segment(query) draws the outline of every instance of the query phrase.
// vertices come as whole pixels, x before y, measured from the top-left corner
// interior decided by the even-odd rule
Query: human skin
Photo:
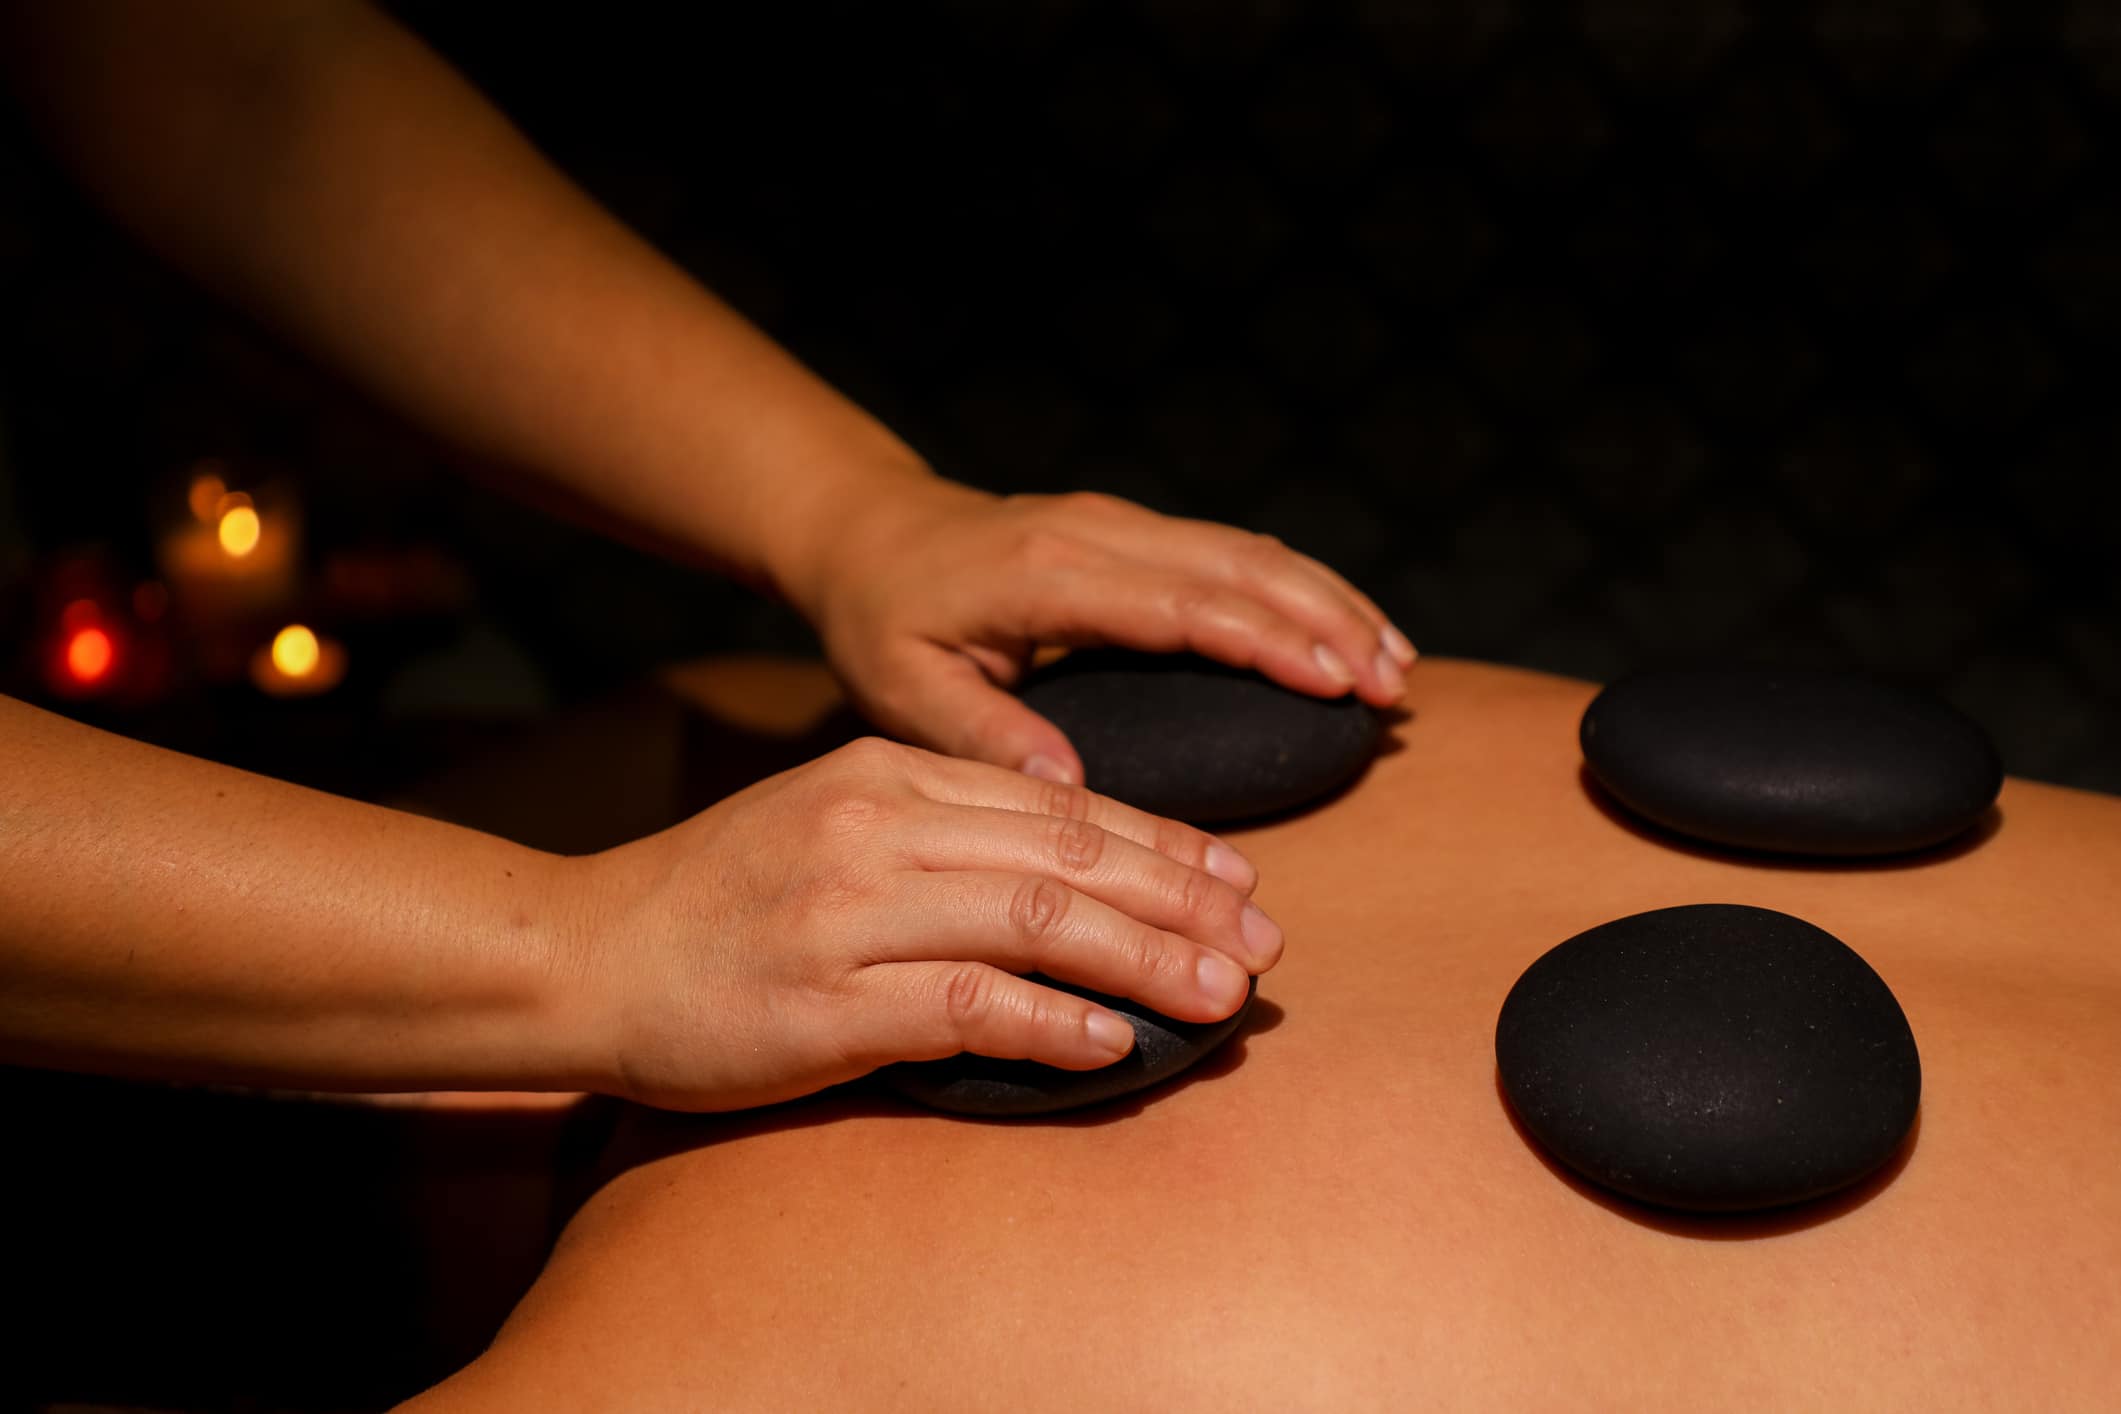
[[[1243,988],[1208,952],[1254,970],[1271,964],[1279,934],[1241,905],[1254,871],[1198,836],[1008,774],[1066,786],[1082,769],[1065,736],[1006,692],[1040,645],[1111,641],[1151,650],[1193,649],[1316,694],[1395,701],[1414,651],[1370,602],[1329,569],[1268,539],[1091,495],[1000,498],[937,478],[918,456],[583,196],[466,84],[386,15],[353,0],[0,1],[0,71],[86,186],[155,250],[477,462],[624,533],[782,596],[811,619],[850,693],[884,731],[997,769],[989,775],[874,749],[811,766],[768,807],[756,796],[584,866],[531,856],[488,839],[128,748],[15,703],[0,705],[0,1059],[169,1078],[246,1079],[312,1088],[587,1086],[688,1107],[723,1108],[785,1097],[886,1061],[972,1048],[1087,1066],[1131,1040],[1102,1009],[1016,980],[1007,967],[1050,941],[1061,973],[1182,1012],[1233,1008]],[[947,940],[948,956],[907,956],[911,939]],[[830,827],[861,814],[880,837]]]
[[[343,1090],[587,1089],[685,1109],[724,1109],[785,1099],[896,1061],[975,1051],[1080,1068],[1106,1063],[1132,1046],[1131,1028],[1103,1008],[1015,976],[1037,969],[1203,1021],[1227,1016],[1281,952],[1282,934],[1247,898],[1257,876],[1240,854],[1205,834],[1067,786],[869,738],[758,784],[674,826],[618,847],[574,858],[182,757],[0,699],[0,828],[11,872],[0,913],[0,1061],[128,1075]]]
[[[1983,827],[1937,852],[1869,863],[1815,864],[1702,850],[1624,820],[1583,781],[1575,729],[1592,687],[1523,671],[1429,661],[1390,752],[1340,799],[1237,837],[1264,873],[1260,894],[1291,934],[1288,961],[1262,981],[1255,1022],[1199,1075],[1131,1104],[1048,1122],[980,1122],[928,1114],[858,1087],[752,1115],[690,1119],[636,1112],[542,1275],[482,1359],[409,1406],[424,1412],[547,1404],[589,1409],[1317,1408],[2084,1409],[2107,1407],[2121,1370],[2121,878],[2121,801],[2012,779]],[[1659,1213],[1601,1193],[1548,1163],[1511,1119],[1494,1076],[1493,1023],[1512,982],[1543,951],[1588,927],[1641,910],[1694,902],[1761,904],[1813,921],[1864,955],[1902,1002],[1921,1052],[1925,1089],[1914,1132],[1885,1170],[1838,1196],[1784,1212],[1726,1219]]]

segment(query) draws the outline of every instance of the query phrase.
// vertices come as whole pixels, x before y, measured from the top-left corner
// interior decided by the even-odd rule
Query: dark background
[[[2016,772],[2121,792],[2121,406],[2112,377],[2121,306],[2121,5],[1960,0],[1587,0],[1569,5],[1450,0],[583,4],[402,0],[394,6],[596,195],[960,479],[999,490],[1093,488],[1282,534],[1367,587],[1425,648],[1604,678],[1663,656],[1705,654],[1856,664],[1940,690],[1987,724]],[[437,451],[143,257],[70,190],[0,104],[0,688],[46,701],[32,663],[57,566],[85,549],[121,584],[152,572],[151,540],[201,457],[300,485],[313,553],[434,548],[467,571],[470,597],[443,614],[367,630],[337,695],[297,705],[184,678],[151,704],[65,703],[65,710],[150,738],[371,796],[516,724],[610,693],[660,662],[716,649],[809,647],[788,612],[546,520],[450,475]],[[31,1234],[40,1312],[28,1369],[95,1372],[101,1388],[220,1408],[235,1377],[259,1407],[373,1405],[418,1388],[477,1347],[492,1323],[437,1335],[400,1295],[422,1271],[372,1190],[406,1182],[408,1138],[382,1116],[270,1114],[228,1095],[144,1103],[99,1081],[18,1082],[6,1098],[25,1152],[73,1162],[17,1166],[18,1212],[95,1211],[93,1242],[60,1221]],[[164,1311],[149,1277],[175,1272],[185,1304]],[[227,1233],[289,1235],[261,1255]]]
[[[2121,332],[2121,11],[2105,1],[1850,0],[1816,6],[1634,0],[1534,3],[974,0],[891,4],[477,5],[408,0],[394,6],[597,196],[959,479],[1003,491],[1092,488],[1277,533],[1362,583],[1426,649],[1604,678],[1663,656],[1709,654],[1852,663],[1936,688],[1985,722],[2015,772],[2121,792],[2121,500],[2112,355]],[[441,631],[366,659],[346,690],[362,721],[536,716],[685,653],[809,642],[787,612],[548,522],[449,476],[434,451],[136,253],[74,195],[10,118],[0,141],[0,598],[16,640],[32,632],[29,585],[54,553],[90,541],[144,573],[154,509],[202,455],[298,479],[314,547],[435,543],[469,567],[474,601]],[[167,704],[115,724],[229,756],[243,753]]]

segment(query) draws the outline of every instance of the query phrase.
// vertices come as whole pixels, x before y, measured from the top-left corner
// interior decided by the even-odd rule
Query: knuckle
[[[1210,876],[1192,869],[1183,869],[1176,887],[1174,901],[1181,917],[1197,925],[1213,916],[1220,901],[1220,894],[1216,881]]]
[[[1089,792],[1082,787],[1057,782],[1041,781],[1036,804],[1038,814],[1064,820],[1087,821],[1091,811],[1091,798]]]
[[[829,789],[841,793],[866,793],[875,794],[899,776],[894,764],[904,749],[879,737],[863,737],[840,747],[821,762],[827,768],[822,779],[830,783]]]
[[[1106,838],[1104,830],[1085,819],[1060,817],[1052,820],[1050,847],[1052,857],[1064,872],[1080,874],[1093,869],[1103,854]]]
[[[1081,547],[1073,537],[1044,526],[1033,526],[1022,530],[1018,548],[1019,558],[1033,568],[1048,571],[1072,567],[1081,561]]]
[[[1090,516],[1108,517],[1123,510],[1128,504],[1120,498],[1105,493],[1093,491],[1073,491],[1065,494],[1059,498],[1060,505],[1066,510]]]
[[[1132,927],[1121,931],[1111,943],[1110,950],[1129,976],[1147,981],[1172,971],[1173,963],[1158,934],[1142,928]]]
[[[1069,911],[1071,893],[1054,879],[1034,875],[1022,881],[1012,895],[1009,907],[1009,922],[1022,941],[1035,945],[1043,942],[1054,934]]]
[[[838,793],[825,804],[820,823],[824,830],[835,837],[843,839],[860,839],[872,834],[887,824],[893,813],[893,805],[879,793],[865,790],[849,790]]]
[[[1276,537],[1263,533],[1249,536],[1237,552],[1236,559],[1240,570],[1248,580],[1264,579],[1286,567],[1288,556],[1283,543]]]
[[[1182,623],[1196,621],[1207,617],[1221,600],[1220,590],[1199,581],[1189,580],[1173,586],[1168,595],[1168,609],[1172,618]]]
[[[905,749],[879,736],[864,736],[839,749],[839,755],[850,765],[867,769],[883,768],[896,762]]]
[[[946,1020],[954,1032],[961,1033],[981,1020],[991,1008],[996,974],[982,964],[965,963],[951,967],[943,974],[940,984],[940,1006]]]

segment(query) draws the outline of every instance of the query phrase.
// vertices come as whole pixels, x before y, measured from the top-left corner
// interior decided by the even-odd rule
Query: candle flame
[[[65,657],[66,669],[75,681],[85,686],[94,684],[104,678],[111,668],[114,657],[114,645],[109,635],[100,627],[89,626],[77,629],[68,638]]]
[[[282,628],[275,636],[271,645],[271,660],[279,671],[291,678],[304,678],[316,670],[320,657],[320,645],[313,631],[299,623]]]
[[[237,504],[227,508],[220,516],[217,531],[220,546],[231,556],[241,558],[251,553],[258,544],[262,529],[256,510],[247,504]]]

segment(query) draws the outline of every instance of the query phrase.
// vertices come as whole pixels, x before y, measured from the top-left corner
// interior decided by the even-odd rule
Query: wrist
[[[703,836],[696,819],[593,855],[559,860],[557,882],[567,923],[552,968],[551,1027],[562,1040],[575,1087],[639,1103],[658,1104],[696,1084],[683,1058],[710,1052],[724,1025],[707,979],[717,931],[711,900],[685,879],[713,852],[712,835]],[[681,912],[671,908],[673,895],[686,900]]]
[[[580,937],[595,908],[584,895],[579,860],[512,845],[451,861],[428,887],[441,890],[437,923],[454,917],[456,927],[408,939],[414,951],[391,1000],[379,999],[383,1030],[371,1033],[379,1042],[395,1028],[403,1049],[395,1060],[380,1052],[375,1059],[379,1088],[553,1091],[604,1090],[609,1067],[583,986]],[[454,889],[442,881],[453,875],[465,886]],[[407,1010],[400,1022],[390,1018],[401,1007]]]
[[[832,469],[806,478],[800,487],[786,488],[763,520],[759,539],[770,589],[816,625],[838,576],[861,543],[879,533],[890,534],[895,526],[930,502],[947,494],[952,485],[936,474],[917,454],[879,427],[878,444],[854,450],[841,447],[818,460]]]
[[[614,862],[631,857],[631,850],[619,849],[586,856],[541,856],[536,871],[541,925],[523,938],[515,954],[528,1004],[519,1012],[524,1039],[520,1054],[540,1073],[533,1087],[577,1090],[624,1096],[625,1078],[620,1061],[623,1005],[613,978],[618,971],[614,940],[624,936],[625,900],[636,895],[638,887],[615,878]]]
[[[831,626],[866,588],[885,577],[910,573],[908,549],[938,522],[995,501],[994,494],[945,479],[921,465],[918,472],[877,475],[850,486],[824,510],[785,563],[786,577],[776,582],[783,597],[829,641]]]

